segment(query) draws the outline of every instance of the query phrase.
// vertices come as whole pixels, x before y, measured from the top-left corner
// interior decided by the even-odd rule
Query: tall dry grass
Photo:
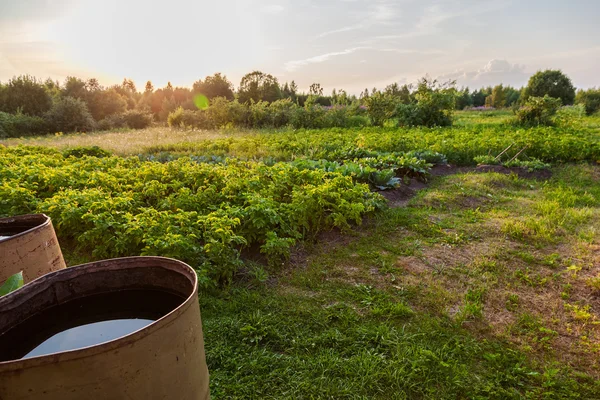
[[[142,153],[148,146],[173,144],[183,142],[193,142],[233,136],[239,137],[251,134],[251,131],[235,130],[209,130],[193,130],[173,129],[165,127],[154,127],[141,130],[129,130],[107,131],[88,133],[79,133],[59,135],[52,135],[32,137],[14,138],[0,140],[0,144],[7,146],[26,145],[35,145],[53,147],[60,149],[82,146],[98,146],[115,154],[123,156]]]

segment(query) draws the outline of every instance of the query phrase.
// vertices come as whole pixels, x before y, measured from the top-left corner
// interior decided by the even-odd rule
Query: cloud
[[[480,69],[473,71],[460,70],[440,76],[438,79],[443,80],[456,80],[459,86],[467,86],[473,88],[478,88],[488,86],[494,86],[498,84],[508,85],[518,87],[525,85],[530,77],[531,73],[525,71],[525,66],[518,64],[510,64],[507,60],[499,59],[492,59]]]
[[[284,11],[285,9],[285,7],[279,4],[270,4],[272,5],[267,5],[262,8],[263,12],[270,14],[278,14]]]
[[[298,60],[286,62],[284,66],[286,70],[291,72],[296,70],[302,67],[310,64],[321,63],[326,61],[334,57],[338,56],[351,54],[357,51],[362,50],[368,48],[362,47],[355,47],[336,52],[332,52],[301,60]]]
[[[323,63],[330,60],[335,57],[347,55],[360,51],[367,51],[385,53],[393,53],[403,55],[415,54],[424,55],[442,55],[447,54],[440,50],[417,50],[409,49],[387,48],[379,48],[363,46],[361,47],[357,47],[349,48],[344,50],[327,53],[301,60],[297,60],[286,62],[284,65],[285,70],[292,72],[311,64]]]
[[[367,29],[376,26],[391,24],[399,15],[399,11],[393,6],[397,6],[397,4],[391,5],[387,2],[374,2],[374,4],[370,4],[365,14],[364,9],[359,12],[355,13],[357,19],[361,21],[357,23],[348,25],[318,34],[316,38],[323,38],[335,34],[358,30]]]

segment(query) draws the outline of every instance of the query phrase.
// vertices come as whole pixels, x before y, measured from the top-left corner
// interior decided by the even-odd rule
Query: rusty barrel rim
[[[0,362],[0,373],[15,370],[19,370],[49,364],[88,357],[117,350],[159,331],[164,327],[176,321],[193,303],[198,301],[198,280],[195,271],[187,264],[181,261],[165,257],[142,256],[118,258],[88,263],[56,271],[35,279],[18,290],[0,298],[0,316],[5,307],[13,306],[18,307],[22,299],[43,291],[51,287],[54,282],[64,282],[76,279],[84,274],[88,274],[101,271],[130,269],[150,267],[150,266],[164,268],[180,274],[188,278],[192,286],[190,294],[173,310],[143,328],[116,339],[91,346],[24,359],[19,359]]]
[[[22,215],[10,217],[0,218],[0,234],[3,228],[12,224],[19,223],[32,224],[30,228],[10,236],[5,239],[0,240],[0,244],[3,244],[9,242],[14,239],[24,236],[41,229],[51,224],[51,218],[44,214],[29,214],[25,215]]]

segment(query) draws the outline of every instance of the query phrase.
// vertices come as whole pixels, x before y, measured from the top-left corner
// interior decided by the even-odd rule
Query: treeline
[[[57,132],[88,131],[96,129],[143,128],[155,123],[180,124],[204,128],[228,125],[258,127],[292,125],[298,127],[316,127],[380,125],[391,118],[396,119],[399,125],[451,125],[452,110],[474,108],[496,108],[524,106],[529,98],[547,96],[560,99],[562,106],[581,102],[589,115],[600,108],[600,90],[592,89],[576,92],[568,77],[559,71],[539,71],[532,77],[527,86],[519,89],[501,85],[471,91],[467,88],[456,89],[452,81],[444,84],[425,78],[416,85],[391,84],[383,89],[366,89],[358,96],[349,94],[343,89],[335,90],[328,96],[318,82],[311,85],[308,93],[300,92],[294,81],[281,84],[274,76],[258,71],[251,72],[243,77],[237,89],[224,75],[218,73],[195,82],[191,88],[168,86],[156,89],[149,80],[141,91],[131,79],[124,79],[122,84],[104,87],[95,79],[84,80],[70,76],[62,83],[51,80],[42,81],[27,75],[16,77],[0,85],[0,137],[6,137]]]

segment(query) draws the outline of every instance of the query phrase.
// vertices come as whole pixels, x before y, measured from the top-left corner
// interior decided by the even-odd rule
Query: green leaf
[[[22,271],[9,277],[0,288],[0,296],[6,295],[18,289],[23,286],[23,275]]]

